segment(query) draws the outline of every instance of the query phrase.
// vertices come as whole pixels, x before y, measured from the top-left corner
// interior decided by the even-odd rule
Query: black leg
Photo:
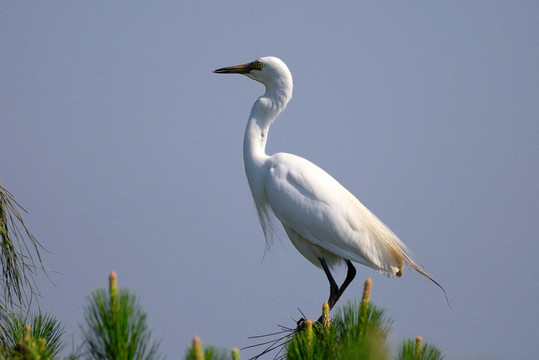
[[[349,285],[353,280],[356,274],[356,270],[351,261],[345,260],[347,267],[347,275],[345,279],[340,288],[338,286],[334,279],[324,258],[319,258],[320,262],[325,273],[330,283],[330,296],[328,300],[328,304],[331,310],[336,303]]]
[[[330,293],[328,301],[329,309],[331,310],[335,304],[337,302],[340,295],[338,286],[334,279],[324,258],[319,258],[319,260],[326,275],[329,281],[330,285]]]
[[[351,261],[347,260],[344,261],[346,261],[347,269],[347,275],[344,281],[339,290],[338,295],[338,299],[342,295],[348,286],[352,281],[354,278],[356,274],[356,270]]]
[[[330,295],[328,300],[328,304],[330,309],[330,311],[337,302],[348,286],[353,280],[356,274],[356,270],[351,261],[345,260],[347,267],[347,275],[345,279],[340,288],[338,286],[334,279],[324,258],[319,258],[320,262],[325,273],[330,283]]]
[[[326,275],[330,283],[330,293],[328,301],[329,310],[331,310],[337,302],[348,286],[354,278],[356,274],[356,270],[352,263],[348,260],[345,260],[347,267],[347,275],[345,279],[340,288],[338,286],[334,279],[324,258],[318,258]],[[323,315],[317,320],[320,325],[323,321]]]

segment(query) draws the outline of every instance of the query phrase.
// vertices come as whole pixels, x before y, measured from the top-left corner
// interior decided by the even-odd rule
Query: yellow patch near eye
[[[254,64],[255,68],[259,70],[263,68],[263,63],[259,61],[255,61]]]

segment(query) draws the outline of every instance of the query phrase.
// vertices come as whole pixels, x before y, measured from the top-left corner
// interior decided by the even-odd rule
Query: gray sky
[[[406,270],[402,279],[388,279],[365,267],[358,267],[358,275],[340,302],[360,297],[365,277],[374,279],[372,299],[394,320],[393,344],[418,335],[439,347],[448,359],[533,359],[539,352],[538,210],[539,158],[539,3],[534,1],[369,2],[352,0],[338,5],[280,1],[210,2],[14,2],[3,2],[0,17],[0,181],[30,213],[25,217],[32,230],[51,253],[43,257],[57,286],[40,276],[41,309],[55,315],[67,327],[66,342],[78,337],[85,297],[95,289],[106,287],[108,272],[117,271],[120,285],[137,291],[156,339],[162,339],[161,350],[170,360],[181,356],[195,334],[205,343],[230,348],[253,344],[247,337],[277,330],[276,324],[292,326],[299,309],[315,318],[330,289],[324,274],[301,256],[284,235],[264,257],[264,241],[243,170],[242,134],[253,102],[264,91],[262,86],[244,77],[211,74],[214,69],[272,54],[285,60],[294,76],[295,90],[292,102],[271,128],[267,153],[283,151],[303,156],[332,174],[401,237],[423,264],[446,287],[453,309],[449,309],[440,290],[427,280]],[[343,268],[337,275],[340,282],[346,273]],[[243,351],[244,360],[254,352]]]

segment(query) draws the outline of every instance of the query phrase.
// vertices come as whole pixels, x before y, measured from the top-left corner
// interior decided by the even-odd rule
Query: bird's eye
[[[261,70],[263,67],[263,63],[259,61],[255,61],[254,63],[254,67],[259,70]]]

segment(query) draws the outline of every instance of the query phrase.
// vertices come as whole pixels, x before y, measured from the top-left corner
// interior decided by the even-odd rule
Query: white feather
[[[292,97],[293,81],[289,70],[282,60],[274,57],[264,57],[251,63],[216,70],[217,73],[240,73],[265,85],[266,91],[253,105],[244,136],[244,158],[245,170],[268,246],[271,244],[272,225],[271,218],[272,212],[282,224],[289,238],[299,252],[316,266],[322,267],[321,260],[332,266],[343,260],[350,260],[372,268],[389,277],[401,276],[404,263],[428,278],[443,289],[439,284],[414,261],[411,253],[401,240],[353,195],[325,171],[307,160],[291,154],[279,153],[269,156],[265,152],[269,126],[286,106]]]
[[[278,153],[269,158],[269,168],[266,175],[265,189],[267,194],[267,199],[276,217],[280,220],[297,249],[315,265],[320,266],[319,258],[324,256],[330,266],[339,258],[347,259],[370,267],[388,276],[394,276],[402,270],[403,263],[401,253],[395,250],[400,240],[373,214],[339,183],[323,170],[312,163],[300,157],[284,153]],[[328,252],[334,256],[327,256]]]

